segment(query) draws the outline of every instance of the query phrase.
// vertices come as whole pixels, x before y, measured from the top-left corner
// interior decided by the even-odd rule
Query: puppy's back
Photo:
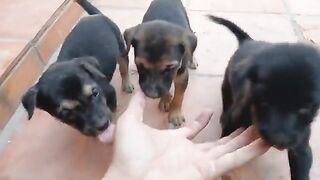
[[[185,9],[181,1],[182,0],[153,0],[143,18],[143,22],[146,22],[154,20],[163,20],[180,26],[191,30],[188,17]]]
[[[63,44],[57,61],[64,61],[79,57],[88,56],[94,56],[99,62],[102,67],[103,73],[113,72],[113,70],[116,66],[116,58],[125,50],[124,43],[121,39],[121,35],[120,31],[116,25],[108,18],[103,15],[99,14],[100,15],[94,15],[83,17],[67,37]]]

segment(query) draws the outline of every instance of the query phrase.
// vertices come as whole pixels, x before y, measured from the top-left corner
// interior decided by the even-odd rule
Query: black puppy
[[[179,126],[184,122],[184,118],[181,113],[181,107],[184,95],[184,93],[188,83],[188,64],[193,63],[194,69],[196,64],[193,60],[193,53],[197,45],[197,39],[190,27],[189,21],[185,10],[180,0],[154,0],[151,4],[143,18],[143,23],[124,31],[124,37],[129,51],[131,44],[134,48],[135,61],[138,70],[140,87],[147,96],[153,98],[161,98],[159,105],[160,110],[169,111],[169,121],[171,124]],[[173,100],[169,90],[172,84],[174,80],[175,90]]]
[[[96,136],[100,133],[108,128],[112,119],[112,112],[116,110],[116,96],[114,88],[110,83],[116,67],[117,59],[120,63],[127,61],[125,45],[120,31],[116,24],[114,23],[97,9],[85,0],[79,0],[78,3],[92,16],[82,18],[65,40],[56,63],[52,64],[43,74],[37,83],[26,92],[22,99],[23,105],[28,112],[30,120],[36,107],[46,111],[63,122],[77,129],[82,133],[88,136]],[[125,81],[126,85],[125,89],[128,91],[133,91],[129,81]]]
[[[287,148],[292,180],[305,180],[309,179],[309,173],[312,163],[312,152],[309,144],[310,130],[310,125],[316,115],[320,101],[320,52],[313,46],[300,43],[271,43],[252,40],[250,36],[233,23],[227,20],[213,16],[208,16],[212,21],[224,25],[234,33],[239,42],[240,46],[231,59],[226,70],[222,87],[223,105],[223,112],[221,118],[221,122],[223,130],[222,136],[226,136],[235,130],[240,127],[247,127],[253,123],[264,140],[275,147],[281,149]]]

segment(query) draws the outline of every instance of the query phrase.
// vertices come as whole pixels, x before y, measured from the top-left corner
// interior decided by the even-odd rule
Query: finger
[[[184,136],[185,137],[189,139],[193,139],[200,131],[206,127],[213,114],[214,113],[210,110],[206,110],[197,117],[195,121],[194,121],[189,125],[185,127],[180,128],[175,130],[172,130],[175,134]]]
[[[145,106],[145,96],[144,94],[140,89],[131,99],[128,106],[126,110],[120,117],[118,122],[122,120],[122,119],[131,120],[135,120],[142,121],[143,119],[143,114]]]
[[[212,172],[210,173],[212,173],[211,177],[217,177],[222,175],[231,170],[241,166],[257,157],[262,155],[268,151],[270,147],[270,146],[265,143],[262,139],[257,139],[252,143],[242,148],[230,153],[228,153],[224,155],[217,159],[213,160],[210,164]]]
[[[215,158],[225,154],[231,152],[235,151],[237,149],[247,145],[256,139],[254,135],[253,137],[254,131],[255,131],[253,127],[249,127],[248,129],[243,132],[239,135],[234,138],[225,144],[218,146],[212,148],[209,153],[211,154],[211,157]]]
[[[245,129],[243,128],[239,128],[228,136],[222,138],[214,142],[209,143],[205,143],[197,144],[197,148],[199,148],[201,150],[206,151],[216,146],[225,144],[230,141],[234,138],[242,133]]]

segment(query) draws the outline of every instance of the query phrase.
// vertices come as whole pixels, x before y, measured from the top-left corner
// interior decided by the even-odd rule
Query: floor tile
[[[307,40],[311,40],[318,44],[320,44],[320,15],[318,16],[310,16],[298,15],[294,17],[296,18],[295,19],[304,36]]]
[[[1,135],[1,130],[4,128],[7,123],[7,119],[9,119],[11,115],[14,111],[13,108],[11,108],[7,98],[4,94],[0,92],[0,115],[1,113],[0,120],[0,133]]]
[[[10,66],[13,61],[18,55],[27,43],[27,41],[21,40],[23,41],[11,40],[9,39],[3,40],[2,41],[0,37],[0,77],[9,69],[6,69]]]
[[[0,37],[9,37],[22,38],[28,40],[34,37],[39,30],[45,23],[54,12],[62,3],[64,0],[47,1],[37,0],[19,1],[21,0],[2,0],[0,10],[0,17],[1,21],[0,30]],[[10,14],[10,16],[7,15]]]
[[[297,0],[284,0],[286,3],[290,11],[295,14],[306,15],[320,15],[320,11],[319,9],[320,5],[320,1],[318,0],[303,0],[305,1]]]
[[[42,59],[45,63],[49,60],[52,54],[56,49],[64,40],[71,30],[75,23],[79,18],[83,12],[83,10],[78,4],[74,2],[75,3],[71,3],[63,10],[65,11],[61,13],[60,18],[58,18],[56,22],[52,25],[50,29],[48,29],[42,37],[37,43],[36,46]]]
[[[13,108],[17,108],[16,107],[21,100],[22,95],[24,94],[27,89],[28,88],[32,85],[42,71],[43,66],[35,49],[36,48],[31,48],[21,60],[15,67],[12,71],[12,73],[7,78],[4,83],[1,84],[0,91],[7,95],[6,96],[9,102],[12,106]]]
[[[242,12],[250,12],[271,13],[284,13],[285,11],[285,7],[282,1],[276,0],[258,0],[260,1],[252,0],[230,0],[226,1],[216,0],[190,0],[189,3],[188,8],[191,10],[199,10],[201,11],[206,10],[213,11]]]
[[[97,0],[93,0],[93,3],[99,7],[119,8],[145,8],[146,9],[150,4],[152,0],[117,0],[111,0],[105,1]],[[130,11],[133,10],[131,9],[130,9]],[[129,15],[128,17],[130,17]]]
[[[189,12],[191,26],[196,33],[198,40],[198,46],[195,52],[195,56],[198,60],[199,66],[195,72],[219,75],[224,74],[225,68],[231,56],[237,48],[238,44],[234,35],[224,27],[208,20],[206,16],[209,12]],[[252,14],[238,13],[214,13],[213,15],[224,17],[234,22],[256,40],[263,40],[271,42],[295,42],[297,39],[286,16],[280,15],[262,14],[258,13],[253,16]]]

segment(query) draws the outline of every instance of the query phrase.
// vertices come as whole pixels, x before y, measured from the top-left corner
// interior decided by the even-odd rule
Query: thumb
[[[122,123],[122,121],[138,121],[142,122],[143,118],[143,114],[145,106],[146,101],[145,96],[141,90],[139,90],[131,99],[128,106],[126,110],[119,118],[118,123]]]

